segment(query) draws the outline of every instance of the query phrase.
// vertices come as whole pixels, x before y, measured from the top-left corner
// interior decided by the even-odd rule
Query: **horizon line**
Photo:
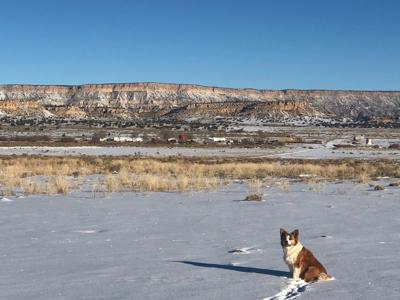
[[[71,84],[41,84],[19,83],[12,83],[0,84],[0,87],[17,86],[45,87],[65,87],[69,88],[87,86],[95,86],[118,85],[130,85],[146,84],[161,85],[192,86],[206,88],[220,89],[243,90],[266,91],[316,91],[353,92],[382,92],[387,93],[400,92],[400,90],[383,90],[375,89],[377,90],[359,89],[329,89],[313,88],[309,89],[295,88],[275,89],[261,88],[243,87],[245,88],[237,87],[230,87],[207,85],[203,84],[189,83],[162,82],[148,81],[137,81],[135,82],[113,82],[93,83]]]

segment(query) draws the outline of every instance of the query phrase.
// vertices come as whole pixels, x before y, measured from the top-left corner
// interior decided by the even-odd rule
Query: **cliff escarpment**
[[[183,119],[209,117],[226,117],[257,118],[278,121],[286,118],[297,117],[323,118],[334,120],[394,122],[400,122],[400,92],[378,91],[345,91],[323,90],[265,90],[222,88],[183,84],[135,83],[127,84],[93,84],[73,86],[27,85],[0,85],[0,116],[17,117],[48,118],[64,118],[135,119],[158,118]]]

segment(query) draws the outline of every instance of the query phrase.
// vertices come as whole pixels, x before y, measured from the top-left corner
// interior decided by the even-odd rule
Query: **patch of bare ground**
[[[126,191],[176,191],[180,192],[189,191],[212,190],[223,184],[235,179],[250,180],[250,190],[257,194],[261,188],[263,179],[280,178],[279,186],[283,190],[288,190],[289,180],[293,179],[305,181],[311,184],[316,184],[316,177],[318,181],[335,180],[354,180],[359,183],[365,183],[376,177],[387,176],[393,178],[400,177],[400,162],[396,160],[378,160],[370,161],[350,159],[320,160],[279,159],[225,158],[185,157],[145,158],[134,156],[70,156],[66,157],[58,156],[0,156],[0,192],[8,196],[20,190],[26,194],[66,194],[87,185],[87,176],[95,175],[100,177],[99,181],[92,184],[99,191],[107,192]]]

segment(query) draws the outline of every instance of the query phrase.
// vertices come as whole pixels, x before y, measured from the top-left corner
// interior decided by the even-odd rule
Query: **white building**
[[[100,142],[112,141],[117,142],[143,142],[143,138],[141,137],[135,137],[121,136],[111,137],[113,136],[109,137],[100,138]]]
[[[211,142],[222,143],[226,143],[227,139],[224,137],[209,137],[209,140],[213,141]]]
[[[144,141],[142,137],[134,137],[133,140],[133,142],[143,142]]]
[[[364,135],[355,135],[353,138],[353,142],[357,143],[361,143],[364,144],[366,140]]]
[[[175,138],[169,138],[166,140],[170,143],[176,143],[179,141]]]
[[[122,136],[117,136],[119,137],[115,137],[112,139],[116,142],[133,142],[133,138],[132,137]]]

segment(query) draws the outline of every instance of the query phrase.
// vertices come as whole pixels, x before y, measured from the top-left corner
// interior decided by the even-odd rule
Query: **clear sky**
[[[148,81],[153,82],[191,83],[216,86],[276,89],[294,88],[307,89],[343,89],[400,90],[400,0],[213,0],[150,0],[146,1],[102,0],[8,0],[0,0],[0,83],[65,84]]]

